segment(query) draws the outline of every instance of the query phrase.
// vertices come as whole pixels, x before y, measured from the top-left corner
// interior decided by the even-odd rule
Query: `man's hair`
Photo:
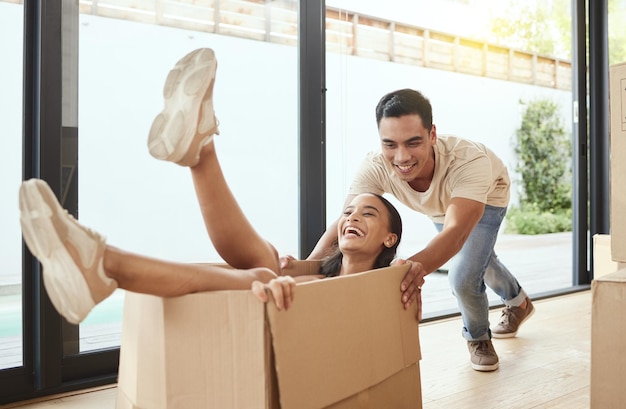
[[[396,235],[397,239],[394,245],[388,248],[384,247],[379,254],[374,265],[373,269],[388,267],[395,257],[402,235],[402,222],[401,217],[398,211],[392,203],[382,196],[377,194],[371,194],[378,198],[387,208],[389,216],[389,225],[390,231]],[[323,260],[320,269],[320,274],[330,277],[339,275],[342,263],[343,255],[338,247],[338,241],[333,242],[333,253],[328,257]]]
[[[389,93],[383,96],[378,103],[376,107],[376,122],[378,128],[382,118],[391,117],[398,117],[417,114],[421,118],[423,127],[429,131],[432,129],[432,107],[429,100],[421,92],[411,89],[401,89]]]

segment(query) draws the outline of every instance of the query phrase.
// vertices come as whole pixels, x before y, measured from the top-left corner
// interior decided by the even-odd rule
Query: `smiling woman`
[[[348,274],[389,266],[396,254],[402,234],[402,223],[400,215],[394,206],[386,199],[379,195],[366,193],[354,197],[345,209],[337,226],[337,240],[334,244],[334,252],[322,262],[321,274],[328,277]],[[372,266],[370,258],[361,258],[367,254],[378,254]],[[344,264],[344,257],[348,262]]]

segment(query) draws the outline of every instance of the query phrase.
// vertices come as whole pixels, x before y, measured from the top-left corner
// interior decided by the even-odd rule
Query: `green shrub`
[[[511,207],[507,214],[507,221],[505,227],[505,232],[508,233],[530,235],[544,234],[560,232],[571,231],[572,227],[572,216],[571,209],[554,212],[540,212],[535,209],[531,210],[522,210],[516,207]]]
[[[547,99],[539,99],[527,103],[519,102],[526,105],[520,128],[516,131],[515,152],[517,159],[516,171],[522,176],[521,185],[520,208],[512,206],[507,215],[507,232],[523,234],[539,234],[566,231],[571,231],[571,208],[572,202],[571,169],[571,144],[558,111],[558,107],[556,103]]]
[[[521,174],[523,187],[522,204],[531,204],[541,212],[549,212],[571,208],[571,188],[569,167],[571,155],[571,145],[563,126],[563,121],[558,113],[558,107],[556,103],[547,99],[539,99],[528,103],[522,119],[521,127],[517,130],[515,151],[518,160],[516,170]]]

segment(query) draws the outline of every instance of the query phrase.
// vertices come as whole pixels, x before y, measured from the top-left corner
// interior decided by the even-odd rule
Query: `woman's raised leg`
[[[242,211],[226,182],[217,157],[214,144],[211,142],[203,148],[197,165],[191,168],[192,175],[198,201],[204,220],[206,228],[213,244],[220,255],[229,265],[241,269],[245,269],[257,267],[267,267],[280,276],[278,253],[275,248],[258,234]]]
[[[212,139],[214,134],[218,134],[218,122],[215,116],[213,106],[213,89],[217,66],[217,61],[213,51],[209,49],[200,49],[191,52],[177,63],[168,76],[164,89],[165,105],[163,111],[156,117],[151,128],[148,143],[150,152],[155,158],[190,167],[198,200],[207,231],[216,249],[225,262],[236,268],[243,269],[259,267],[266,267],[279,274],[278,254],[274,247],[256,232],[243,213],[226,182],[217,157]]]
[[[136,255],[108,246],[102,236],[81,225],[63,209],[47,183],[36,178],[23,182],[19,196],[21,225],[25,243],[42,264],[44,284],[54,306],[69,322],[80,323],[93,307],[107,297],[118,287],[136,292],[165,296],[172,296],[211,290],[249,288],[253,280],[265,282],[279,274],[278,255],[273,246],[261,238],[254,230],[239,207],[224,179],[212,141],[213,135],[218,133],[217,122],[213,110],[212,93],[217,62],[211,49],[200,49],[192,52],[179,61],[168,77],[164,88],[165,108],[156,118],[150,131],[148,143],[151,154],[159,159],[168,160],[191,168],[201,210],[210,236],[217,250],[234,269],[212,265],[172,263]]]

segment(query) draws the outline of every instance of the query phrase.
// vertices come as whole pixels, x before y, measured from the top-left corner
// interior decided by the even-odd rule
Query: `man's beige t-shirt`
[[[433,148],[435,155],[435,167],[433,179],[427,191],[419,192],[411,188],[408,182],[401,180],[392,167],[384,158],[380,152],[372,152],[367,155],[349,189],[349,194],[372,193],[380,194],[389,193],[393,195],[401,202],[410,208],[427,215],[437,223],[442,223],[448,206],[452,198],[459,197],[473,200],[497,207],[507,207],[510,195],[510,181],[506,166],[492,151],[482,144],[449,135],[439,135]]]

